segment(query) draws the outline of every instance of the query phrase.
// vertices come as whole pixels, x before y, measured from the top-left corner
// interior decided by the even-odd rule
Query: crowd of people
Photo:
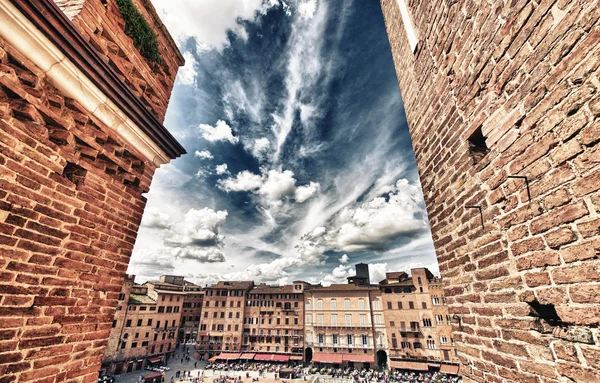
[[[223,362],[209,363],[205,369],[225,372],[242,371],[256,371],[262,377],[266,373],[274,373],[276,379],[284,367],[287,371],[292,370],[291,379],[305,378],[315,374],[322,375],[328,375],[335,379],[351,380],[357,383],[459,383],[463,381],[460,377],[436,372],[420,372],[395,370],[387,372],[374,369],[345,367],[338,368],[330,367],[325,367],[319,368],[315,366],[304,368],[300,366],[296,366],[290,367],[283,364],[247,362],[235,361],[237,362]],[[241,383],[240,377],[230,377],[226,374],[218,378],[214,383]]]

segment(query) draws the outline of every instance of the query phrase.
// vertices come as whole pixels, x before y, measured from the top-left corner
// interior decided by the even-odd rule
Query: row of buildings
[[[178,343],[185,343],[194,348],[196,358],[216,360],[249,360],[344,365],[361,367],[396,368],[423,370],[440,368],[449,372],[458,370],[458,361],[451,330],[451,319],[446,305],[441,280],[424,268],[412,269],[410,275],[403,272],[387,273],[385,279],[377,284],[370,284],[368,264],[357,264],[355,276],[348,278],[348,283],[325,286],[299,281],[283,286],[272,286],[245,281],[224,281],[202,288],[176,276],[162,276],[159,281],[136,285],[131,275],[123,288],[103,364],[104,373],[115,374],[139,369],[149,364],[166,362],[172,357]]]

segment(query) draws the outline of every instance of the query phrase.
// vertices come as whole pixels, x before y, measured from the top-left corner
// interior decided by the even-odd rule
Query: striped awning
[[[239,359],[241,354],[239,353],[221,353],[218,357],[219,360],[235,360]]]
[[[370,363],[374,363],[374,357],[373,355],[365,354],[343,354],[343,361],[348,362]]]
[[[313,363],[337,364],[341,364],[343,359],[343,354],[321,353],[314,353],[312,360]]]
[[[251,360],[254,359],[255,355],[254,353],[242,353],[239,359],[247,360]]]

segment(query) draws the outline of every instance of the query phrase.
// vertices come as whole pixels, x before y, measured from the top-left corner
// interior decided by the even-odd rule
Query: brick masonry
[[[600,2],[596,0],[575,1],[561,0],[461,1],[451,0],[405,0],[418,38],[418,50],[413,54],[396,0],[381,0],[426,202],[440,268],[451,310],[462,322],[453,326],[466,382],[600,382],[600,345],[597,327],[600,321],[600,262],[600,123],[599,80],[600,52]],[[550,304],[571,334],[582,333],[584,338],[550,333],[554,329],[538,316]],[[468,138],[480,128],[490,152],[475,164],[470,152]],[[525,179],[510,176],[527,176],[530,200]],[[478,210],[466,206],[481,206],[481,218]]]
[[[61,94],[48,79],[45,73],[5,40],[0,40],[0,382],[95,382],[110,332],[117,302],[146,202],[141,193],[148,191],[156,166],[105,124],[89,113],[76,101]],[[177,68],[183,61],[167,59],[171,73],[166,77],[145,70],[150,66],[136,66],[149,79],[139,95],[162,121]],[[142,58],[120,30],[112,28],[110,32],[122,43],[113,51],[125,61],[137,62]],[[180,53],[162,46],[163,57],[176,56]],[[84,31],[87,24],[81,20],[76,24]],[[105,15],[100,14],[95,17],[96,22]],[[86,5],[80,15],[86,15]],[[133,93],[141,90],[132,86]]]

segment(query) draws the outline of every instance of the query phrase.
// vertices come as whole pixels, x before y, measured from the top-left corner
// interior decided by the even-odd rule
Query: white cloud
[[[318,194],[320,188],[320,184],[315,182],[310,182],[310,184],[308,185],[298,187],[295,192],[295,200],[300,203],[302,203],[309,199]]]
[[[224,190],[228,192],[235,191],[250,191],[263,197],[265,203],[269,205],[276,204],[285,199],[292,199],[299,203],[302,203],[316,195],[319,191],[320,187],[320,183],[312,182],[308,185],[300,186],[296,186],[296,180],[292,171],[288,170],[281,171],[274,169],[267,171],[263,170],[262,175],[257,175],[247,171],[243,171],[232,177],[218,181],[219,186]]]
[[[203,138],[211,142],[220,141],[227,141],[233,144],[238,143],[239,139],[233,135],[231,127],[223,120],[218,120],[214,127],[210,125],[204,124],[199,125],[200,130]]]
[[[212,159],[214,158],[212,154],[207,150],[202,150],[204,151],[195,151],[195,156],[201,159]]]
[[[270,143],[268,139],[264,137],[257,139],[254,140],[254,144],[252,150],[253,155],[257,158],[261,158],[264,154],[269,148],[270,147]]]
[[[217,175],[229,174],[228,167],[226,163],[219,165],[216,166],[215,170]]]
[[[407,180],[399,179],[388,198],[377,197],[356,207],[344,207],[331,219],[325,233],[321,229],[317,236],[313,230],[304,236],[303,240],[312,244],[322,250],[346,251],[385,250],[394,240],[403,235],[412,236],[427,229],[427,224],[425,220],[425,209],[422,204],[420,186],[409,184]]]
[[[162,213],[157,209],[152,207],[149,207],[145,209],[143,217],[141,223],[142,226],[155,229],[167,229],[171,227],[172,223],[168,214]]]
[[[222,238],[219,234],[219,228],[223,226],[228,215],[227,211],[215,211],[209,208],[205,208],[200,210],[195,209],[191,209],[185,214],[183,222],[178,223],[166,236],[164,242],[169,247],[177,247],[182,248],[190,246],[207,247],[215,246],[218,247],[222,246]]]
[[[151,0],[163,22],[179,45],[191,37],[195,39],[198,50],[221,49],[229,44],[226,33],[230,31],[243,39],[247,39],[247,33],[242,23],[246,20],[253,21],[258,15],[266,13],[271,7],[278,6],[278,2],[273,1],[253,0],[182,0],[178,1],[166,0]]]
[[[337,260],[339,260],[341,264],[347,264],[349,262],[349,258],[347,254],[343,254],[345,255],[341,255],[343,256]]]
[[[185,65],[178,70],[177,77],[177,82],[183,85],[192,85],[194,84],[197,73],[195,66],[197,62],[193,54],[189,52],[184,52],[183,56],[185,60]]]
[[[325,286],[328,286],[332,284],[340,284],[347,283],[347,278],[351,276],[355,275],[355,270],[350,266],[340,265],[332,270],[331,274],[327,275],[319,282]]]
[[[298,6],[298,11],[301,16],[302,17],[306,19],[312,19],[317,9],[317,0],[301,0]]]
[[[375,264],[369,264],[369,275],[370,281],[372,284],[376,284],[385,279],[386,275],[386,272],[388,265],[387,263],[377,263]]]

